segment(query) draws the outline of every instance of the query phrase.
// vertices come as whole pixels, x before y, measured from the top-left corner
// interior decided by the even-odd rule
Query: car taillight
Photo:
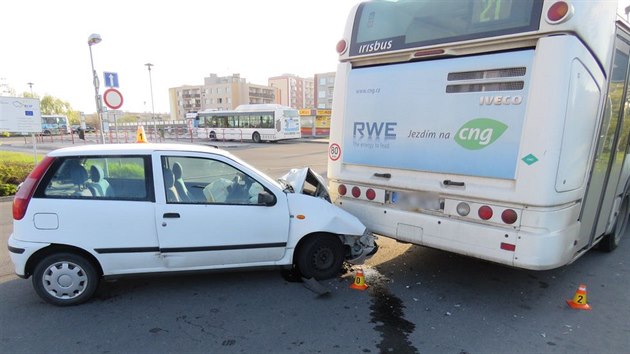
[[[352,195],[353,197],[358,198],[361,196],[361,192],[360,188],[355,186],[355,187],[352,188]]]
[[[489,220],[491,217],[492,219],[493,213],[492,208],[486,205],[483,206],[478,209],[478,216],[483,220]]]
[[[344,185],[339,185],[338,188],[338,192],[341,196],[345,196],[347,192],[347,187]]]
[[[507,209],[503,211],[501,215],[502,221],[507,224],[512,224],[516,222],[518,216],[517,215],[516,211],[515,211],[511,209]]]
[[[549,9],[547,13],[547,21],[552,24],[556,24],[565,21],[570,17],[572,11],[571,5],[564,1],[558,1],[552,5]]]
[[[14,198],[12,209],[13,213],[13,218],[16,220],[21,220],[24,216],[31,198],[39,182],[43,176],[55,159],[53,157],[45,156],[42,160],[27,177],[18,190]]]
[[[372,189],[371,188],[366,191],[366,196],[368,200],[374,200],[376,197],[376,192]]]

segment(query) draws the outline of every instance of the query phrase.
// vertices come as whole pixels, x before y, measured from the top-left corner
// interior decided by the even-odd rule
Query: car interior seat
[[[174,174],[170,169],[164,168],[163,171],[164,180],[164,184],[166,195],[167,202],[171,203],[175,203],[180,202],[180,198],[176,189],[174,186]]]
[[[75,163],[71,163],[69,167],[70,169],[70,177],[72,182],[76,187],[76,188],[73,194],[75,196],[93,196],[93,189],[89,188],[86,184],[88,178],[88,174],[84,167],[77,162]]]
[[[109,183],[104,177],[104,173],[102,168],[97,165],[92,165],[90,169],[90,175],[91,183],[88,183],[88,186],[93,188],[97,194],[94,196],[102,197],[111,195],[111,191]]]
[[[174,185],[182,202],[190,202],[191,198],[183,179],[183,170],[181,165],[179,162],[175,162],[172,167],[172,171],[174,176]]]

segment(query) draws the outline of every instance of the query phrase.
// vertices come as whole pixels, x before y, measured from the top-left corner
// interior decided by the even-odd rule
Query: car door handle
[[[164,215],[163,213],[163,218],[180,218],[180,214],[178,213],[165,213]]]

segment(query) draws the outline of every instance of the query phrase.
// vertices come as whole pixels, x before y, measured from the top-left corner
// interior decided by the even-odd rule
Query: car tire
[[[96,290],[99,282],[99,277],[92,263],[84,258],[72,253],[57,253],[46,257],[37,264],[34,271],[32,280],[35,291],[42,299],[49,303],[59,306],[68,306],[80,304],[90,299]]]
[[[615,225],[611,233],[604,236],[602,240],[599,244],[599,249],[606,252],[610,252],[616,249],[619,244],[621,239],[627,231],[630,220],[629,200],[626,196],[623,201],[619,211]]]
[[[254,142],[255,143],[261,143],[261,137],[259,133],[258,132],[254,132],[252,135],[252,139]]]
[[[309,237],[304,242],[299,248],[296,261],[296,265],[299,271],[304,278],[314,278],[319,280],[332,278],[339,273],[344,260],[343,246],[341,242],[337,237],[330,235],[325,235],[317,234]]]

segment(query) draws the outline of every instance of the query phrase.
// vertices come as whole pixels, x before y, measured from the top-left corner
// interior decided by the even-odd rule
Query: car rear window
[[[45,179],[42,187],[38,189],[35,197],[46,198],[64,198],[123,200],[153,201],[151,168],[150,170],[150,156],[78,156],[60,159],[53,167]]]

